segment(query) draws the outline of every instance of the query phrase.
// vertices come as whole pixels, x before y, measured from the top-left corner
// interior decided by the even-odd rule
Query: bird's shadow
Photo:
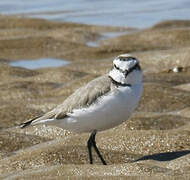
[[[163,153],[159,153],[151,155],[144,156],[138,159],[133,161],[134,162],[146,160],[150,160],[165,161],[170,161],[178,158],[182,156],[184,156],[190,153],[190,150],[184,150],[184,151],[168,152]]]

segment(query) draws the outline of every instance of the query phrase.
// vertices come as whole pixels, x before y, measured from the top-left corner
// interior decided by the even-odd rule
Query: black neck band
[[[128,87],[126,86],[131,87],[131,84],[128,84],[115,81],[111,76],[108,77],[111,79],[112,83],[118,87],[120,86],[123,87]]]

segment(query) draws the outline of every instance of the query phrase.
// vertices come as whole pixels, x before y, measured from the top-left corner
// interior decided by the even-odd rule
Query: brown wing
[[[110,89],[111,81],[108,75],[104,75],[89,82],[89,83],[82,87],[77,90],[63,102],[64,103],[60,105],[54,110],[56,115],[55,116],[56,119],[63,119],[66,114],[66,113],[70,112],[74,109],[81,108],[79,107],[89,106],[99,97],[103,95],[109,91]]]
[[[55,108],[51,111],[47,113],[42,116],[35,119],[31,121],[27,121],[31,123],[24,122],[24,128],[27,123],[27,125],[31,124],[35,124],[41,121],[42,122],[47,119],[62,119],[67,116],[68,111],[69,112],[72,112],[73,109],[76,109],[82,107],[91,105],[97,98],[103,95],[109,91],[110,89],[111,81],[108,75],[104,75],[89,82],[89,83],[82,87],[77,90],[70,96],[61,104]]]

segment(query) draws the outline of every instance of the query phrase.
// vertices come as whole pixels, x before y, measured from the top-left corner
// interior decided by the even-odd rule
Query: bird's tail
[[[36,117],[25,122],[20,124],[19,126],[20,128],[24,128],[33,124],[34,121],[40,117],[39,115],[38,117]]]
[[[37,117],[36,117],[25,122],[20,124],[19,126],[20,128],[24,128],[29,126],[32,125],[43,124],[43,123],[51,125],[49,124],[53,124],[57,122],[54,118],[44,118],[43,116],[39,116]]]

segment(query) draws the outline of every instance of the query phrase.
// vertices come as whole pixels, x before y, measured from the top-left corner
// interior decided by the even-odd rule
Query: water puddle
[[[101,42],[102,41],[113,38],[123,35],[129,34],[131,32],[125,32],[127,31],[123,32],[108,32],[99,34],[101,35],[101,36],[99,40],[95,41],[91,41],[87,42],[87,45],[90,47],[99,47]]]
[[[23,60],[11,62],[8,64],[12,65],[10,66],[21,67],[29,69],[37,69],[41,68],[54,67],[64,66],[68,64],[69,64],[69,62],[65,60],[60,59],[46,58],[39,58],[41,59],[33,60]]]

